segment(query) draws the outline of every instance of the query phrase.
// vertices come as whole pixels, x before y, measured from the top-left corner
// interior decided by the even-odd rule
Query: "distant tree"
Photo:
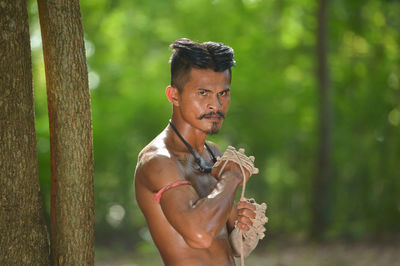
[[[31,53],[27,10],[25,1],[6,0],[0,2],[0,121],[0,246],[0,265],[49,265],[49,250],[47,234],[43,213],[39,182],[33,97]]]
[[[331,175],[331,138],[332,122],[331,91],[329,81],[329,75],[327,59],[327,0],[319,0],[317,24],[318,22],[316,52],[317,62],[317,71],[316,71],[319,94],[319,143],[317,156],[316,173],[314,177],[313,196],[312,202],[313,206],[311,229],[311,236],[315,238],[320,238],[326,228],[327,222],[327,217],[329,210],[328,194],[330,190],[328,186]]]
[[[42,36],[46,77],[50,132],[51,170],[51,209],[50,213],[51,233],[51,256],[52,264],[57,265],[65,264],[70,265],[94,265],[94,206],[92,134],[91,111],[83,29],[81,19],[79,0],[66,1],[56,0],[38,0],[39,14]]]

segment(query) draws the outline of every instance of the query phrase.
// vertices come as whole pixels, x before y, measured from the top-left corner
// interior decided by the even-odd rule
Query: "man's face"
[[[230,75],[229,70],[222,72],[216,72],[211,69],[200,69],[192,68],[187,82],[179,95],[179,109],[184,120],[193,127],[207,134],[214,134],[218,132],[222,124],[225,115],[228,109],[230,102]]]

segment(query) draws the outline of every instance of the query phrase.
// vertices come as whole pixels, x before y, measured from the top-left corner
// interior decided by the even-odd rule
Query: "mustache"
[[[223,112],[219,110],[216,112],[212,112],[204,114],[203,114],[197,119],[201,120],[205,118],[211,118],[211,117],[216,115],[223,119],[225,118],[225,116]]]

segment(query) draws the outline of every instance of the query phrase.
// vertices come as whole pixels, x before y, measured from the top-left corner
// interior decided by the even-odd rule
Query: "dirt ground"
[[[288,244],[280,243],[272,247],[266,248],[265,251],[257,251],[246,259],[246,265],[253,266],[304,266],[393,266],[400,266],[400,243],[382,243],[378,244],[374,243],[338,243],[340,242],[325,244],[305,243]]]
[[[258,247],[245,261],[245,266],[400,266],[400,241],[395,241],[380,243],[367,242],[349,243],[339,242],[320,244],[300,241],[293,243],[278,241],[275,244],[272,240],[264,246]],[[96,247],[96,254],[95,265],[102,266],[155,266],[163,264],[155,248],[151,246],[147,246],[146,248],[140,247],[141,253],[111,249],[102,247]],[[240,265],[240,260],[236,260],[236,265]]]

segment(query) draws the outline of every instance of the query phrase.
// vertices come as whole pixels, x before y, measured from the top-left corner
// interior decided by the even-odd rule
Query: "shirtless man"
[[[208,134],[214,134],[219,131],[230,103],[231,67],[235,64],[232,48],[219,43],[209,42],[199,44],[187,39],[180,39],[171,44],[173,51],[170,61],[171,65],[171,84],[167,89],[167,97],[173,105],[172,117],[168,126],[140,152],[135,174],[135,188],[137,201],[146,219],[152,237],[166,265],[178,266],[217,265],[235,265],[232,249],[228,237],[237,219],[239,228],[246,231],[252,223],[250,219],[255,217],[254,206],[246,202],[234,203],[234,196],[243,179],[240,166],[230,161],[218,177],[220,167],[212,169],[215,157],[221,156],[221,152],[215,144],[205,141]],[[250,174],[246,172],[248,180]]]

